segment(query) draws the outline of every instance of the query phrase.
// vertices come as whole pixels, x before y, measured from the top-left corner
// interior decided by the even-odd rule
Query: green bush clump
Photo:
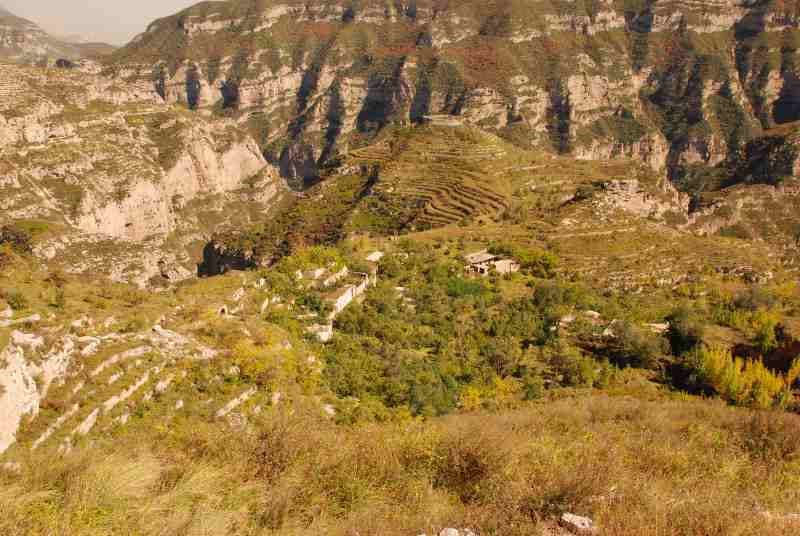
[[[312,293],[307,293],[302,295],[296,300],[296,304],[302,307],[304,307],[321,317],[326,316],[332,311],[332,307],[328,302],[323,300],[319,295]]]
[[[2,296],[11,308],[15,311],[21,311],[26,309],[31,305],[26,295],[21,291],[14,289],[13,289],[2,292]]]
[[[546,363],[554,380],[563,385],[571,387],[594,387],[601,379],[602,366],[597,361],[586,355],[574,346],[562,340],[558,340],[544,347],[541,352],[541,360]]]
[[[480,282],[466,279],[459,277],[453,277],[447,283],[447,293],[450,297],[457,298],[461,298],[471,296],[479,296],[484,294],[487,292],[487,288]]]
[[[0,228],[0,245],[8,244],[15,252],[25,254],[31,253],[33,249],[32,242],[32,237],[30,233],[19,227],[12,225],[5,225]]]
[[[791,398],[790,387],[800,371],[797,363],[787,375],[770,371],[760,360],[746,360],[732,357],[730,350],[717,346],[701,346],[686,357],[686,362],[693,372],[693,381],[697,387],[717,394],[733,404],[763,409],[774,407],[784,407]]]
[[[620,326],[614,327],[615,337],[611,350],[615,363],[621,366],[629,366],[647,369],[656,369],[665,358],[669,349],[666,339],[644,328],[639,327],[624,321]]]
[[[703,322],[695,312],[686,307],[680,307],[668,317],[669,324],[668,339],[670,343],[673,354],[680,355],[691,350],[697,346],[702,340],[705,327]]]

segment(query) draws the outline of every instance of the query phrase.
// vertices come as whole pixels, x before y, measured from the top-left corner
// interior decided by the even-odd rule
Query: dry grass
[[[114,441],[101,441],[61,458],[42,453],[23,461],[23,476],[2,475],[0,482],[0,534],[260,534],[403,535],[435,532],[445,526],[470,526],[483,535],[537,535],[551,518],[566,511],[592,516],[607,535],[772,535],[796,533],[800,526],[789,526],[776,515],[796,510],[800,477],[800,419],[792,415],[748,412],[701,400],[645,402],[637,399],[593,396],[541,404],[508,414],[460,416],[440,420],[353,428],[339,427],[299,407],[291,414],[271,413],[242,432],[231,433],[226,425],[184,420],[158,430],[145,422]]]

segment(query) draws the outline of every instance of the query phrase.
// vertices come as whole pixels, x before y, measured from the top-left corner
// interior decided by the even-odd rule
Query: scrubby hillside
[[[333,244],[351,235],[465,238],[481,240],[504,239],[547,247],[564,257],[573,276],[618,289],[635,290],[685,281],[706,270],[747,274],[756,279],[769,278],[777,265],[791,271],[796,262],[797,218],[793,210],[797,200],[796,179],[787,176],[779,187],[741,183],[701,197],[700,203],[677,190],[671,182],[642,163],[627,159],[587,161],[539,150],[526,150],[473,127],[425,125],[386,130],[374,144],[347,153],[319,183],[285,206],[276,217],[248,228],[218,234],[205,252],[210,275],[226,267],[266,265],[298,248],[319,243]]]
[[[73,534],[306,534],[402,536],[439,533],[446,527],[470,529],[460,534],[571,535],[554,522],[564,510],[591,516],[603,534],[645,536],[667,534],[731,534],[775,536],[795,533],[797,426],[796,417],[752,414],[711,403],[579,396],[503,415],[477,415],[435,422],[341,428],[300,411],[258,418],[249,430],[232,433],[226,425],[202,425],[180,417],[158,432],[146,424],[74,452],[72,457],[53,460],[35,455],[24,463],[24,480],[5,473],[0,478],[0,526],[6,534],[45,535],[56,528]]]
[[[562,278],[562,258],[530,245],[420,235],[415,242],[343,242],[337,250],[315,248],[292,255],[270,270],[236,273],[184,284],[159,295],[43,269],[26,252],[25,241],[7,233],[0,263],[0,341],[5,368],[1,380],[0,528],[4,534],[164,534],[435,534],[449,526],[481,535],[570,534],[557,523],[564,512],[590,517],[602,534],[789,534],[796,530],[798,418],[784,412],[795,408],[798,290],[784,272],[774,284],[753,285],[740,274],[699,274],[695,279],[643,295],[606,292]],[[321,345],[305,330],[324,310],[327,292],[306,275],[322,266],[334,271],[343,263],[357,270],[373,247],[382,247],[377,285],[335,318],[333,342]],[[472,279],[465,274],[461,254],[486,246],[524,261],[521,274]]]

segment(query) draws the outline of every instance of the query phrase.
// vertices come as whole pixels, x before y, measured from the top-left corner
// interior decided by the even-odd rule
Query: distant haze
[[[94,41],[102,41],[118,45],[125,44],[136,35],[144,30],[149,23],[158,18],[167,16],[199,2],[199,0],[0,0],[0,5],[15,15],[31,20],[53,35],[79,37]]]

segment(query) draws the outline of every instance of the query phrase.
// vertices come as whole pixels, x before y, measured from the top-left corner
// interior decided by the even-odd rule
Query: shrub
[[[501,376],[506,376],[511,374],[518,368],[522,355],[522,351],[519,339],[507,336],[488,339],[481,349],[481,353],[485,358],[489,365],[493,367],[496,373]]]
[[[704,326],[697,316],[687,308],[681,307],[668,317],[668,321],[670,325],[668,336],[673,355],[680,355],[694,348],[701,342],[704,331]]]
[[[443,439],[437,450],[439,464],[435,471],[434,484],[437,488],[443,488],[457,495],[461,501],[467,504],[476,502],[485,497],[491,497],[492,490],[491,481],[494,476],[501,473],[509,462],[508,454],[494,438],[489,437],[479,429],[473,428],[456,432]]]
[[[758,411],[738,425],[738,432],[744,446],[752,455],[767,462],[790,461],[796,458],[800,449],[800,417],[776,411]]]
[[[730,226],[724,227],[719,230],[719,235],[725,237],[732,238],[736,238],[745,240],[749,240],[753,239],[753,235],[751,231],[745,226],[741,224],[735,224]]]
[[[62,310],[66,307],[66,295],[64,289],[60,287],[56,287],[54,291],[52,298],[49,305],[57,309]]]
[[[545,386],[543,378],[537,374],[529,372],[522,379],[522,386],[524,399],[528,401],[535,400],[542,398],[544,394]]]
[[[232,358],[237,367],[239,367],[241,376],[250,382],[261,387],[271,386],[279,375],[278,364],[274,355],[270,353],[267,349],[248,340],[242,340],[237,343],[233,349]]]
[[[771,372],[761,361],[733,358],[729,350],[717,346],[707,347],[703,346],[696,349],[689,362],[695,373],[695,381],[712,390],[728,401],[734,404],[764,409],[772,407],[782,407],[789,401],[790,393],[787,378],[780,374]]]
[[[779,324],[779,318],[777,314],[765,311],[759,311],[753,315],[751,321],[753,332],[753,342],[758,349],[763,353],[768,353],[778,347],[777,335],[777,331]]]
[[[454,298],[459,298],[471,296],[479,296],[485,293],[487,289],[481,282],[468,280],[463,278],[456,277],[450,279],[447,283],[447,295]]]
[[[597,190],[597,186],[593,184],[589,183],[583,183],[578,186],[574,195],[574,201],[582,201],[590,199],[596,194]]]
[[[777,303],[777,298],[769,290],[759,286],[752,286],[743,292],[735,297],[734,304],[737,308],[752,311],[756,311],[760,309],[772,309]]]
[[[560,339],[542,349],[543,359],[547,364],[556,381],[565,386],[576,387],[592,387],[599,376],[601,366],[595,360],[585,355],[577,348]]]
[[[29,301],[27,297],[20,291],[13,289],[3,293],[3,297],[10,307],[15,311],[21,311],[27,309],[29,306]]]
[[[533,294],[533,302],[538,309],[544,313],[561,306],[575,306],[583,300],[579,289],[573,286],[564,285],[554,282],[547,282],[536,287]]]
[[[13,248],[8,244],[0,244],[0,270],[2,270],[6,267],[10,265],[12,260],[14,256]]]
[[[327,316],[332,311],[332,307],[330,303],[324,300],[316,294],[309,293],[299,297],[296,301],[297,305],[304,307],[316,313],[320,316]]]
[[[9,244],[15,252],[28,254],[32,252],[32,237],[28,232],[18,227],[11,225],[6,225],[0,228],[0,245],[5,244]]]
[[[661,337],[649,331],[624,321],[619,327],[615,327],[616,338],[613,342],[612,352],[618,365],[652,369],[656,368],[666,352],[666,341]]]

